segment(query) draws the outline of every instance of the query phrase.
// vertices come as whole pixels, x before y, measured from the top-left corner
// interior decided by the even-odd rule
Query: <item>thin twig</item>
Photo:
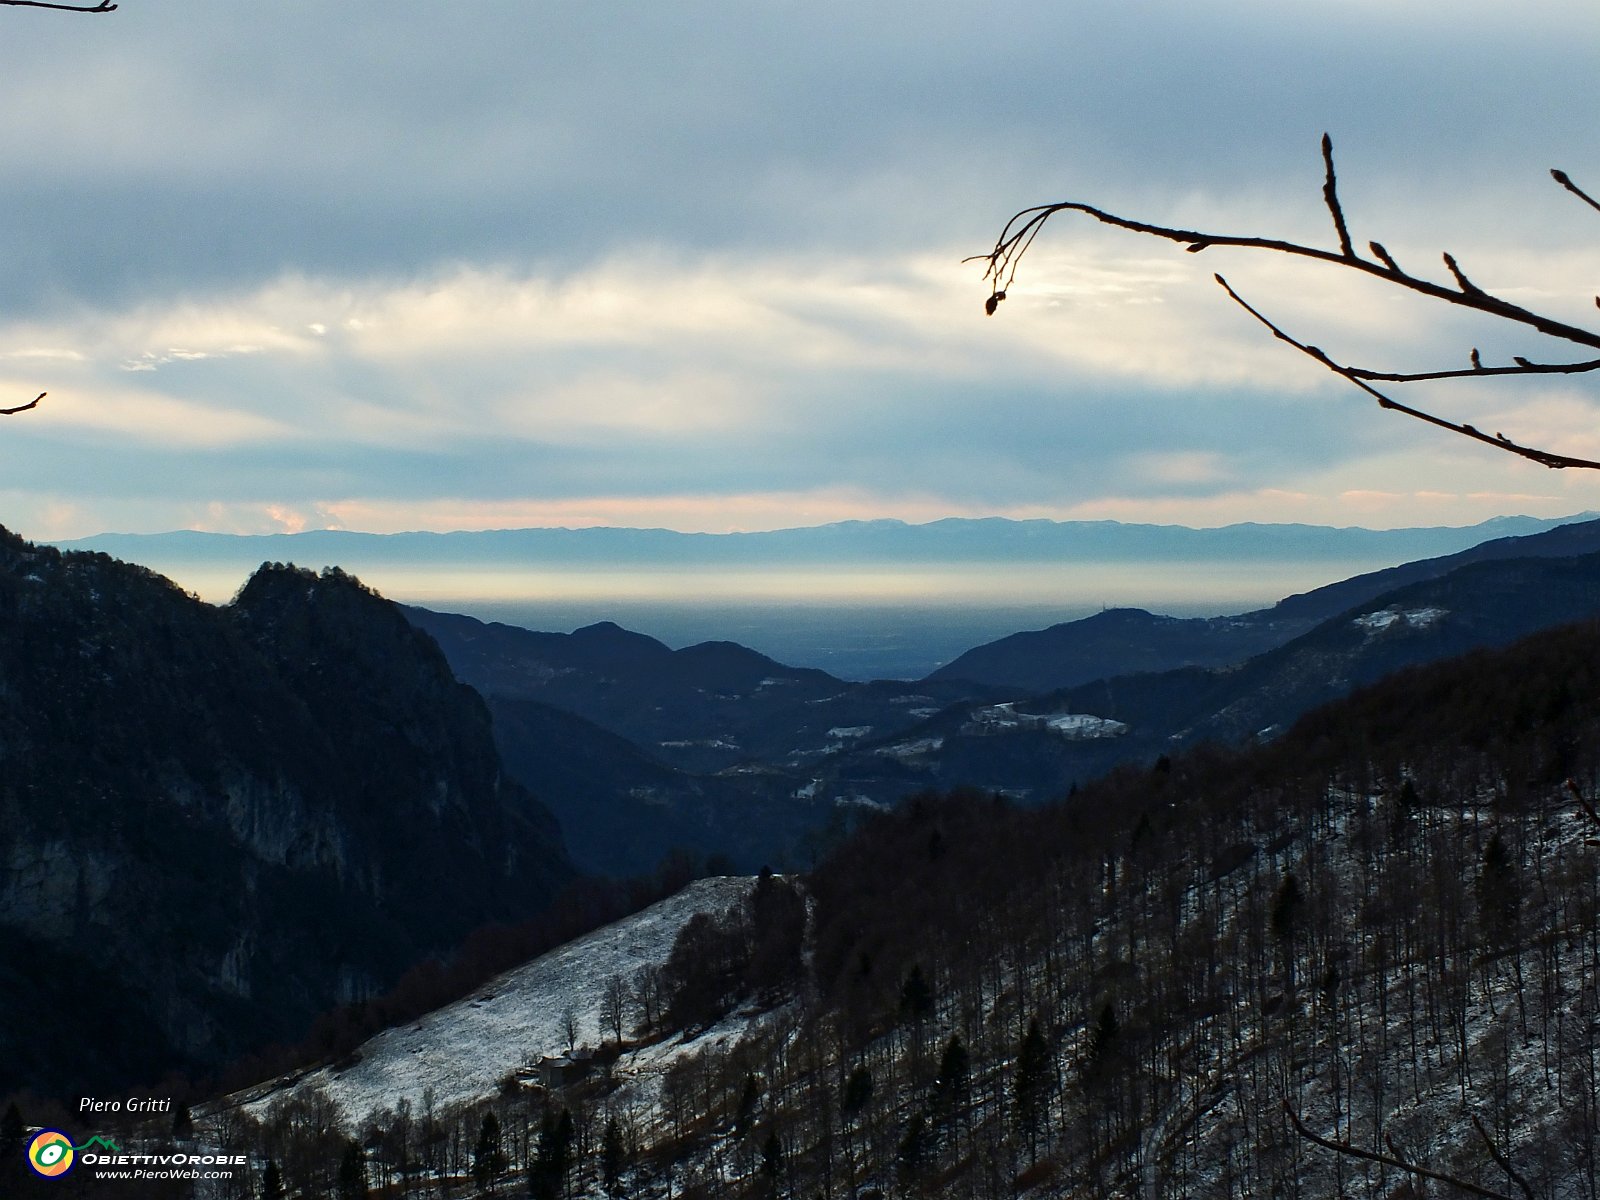
[[[0,416],[14,415],[35,408],[48,393],[42,391],[35,399],[30,402],[15,407],[0,409]],[[1,4],[10,0],[0,0]]]
[[[1393,1157],[1357,1147],[1351,1144],[1323,1138],[1313,1133],[1304,1125],[1287,1100],[1284,1100],[1283,1110],[1299,1135],[1315,1144],[1340,1154],[1359,1158],[1395,1168],[1425,1178],[1448,1184],[1474,1195],[1495,1200],[1517,1200],[1507,1194],[1491,1190],[1461,1179],[1418,1166],[1398,1157]]]
[[[1392,382],[1414,382],[1486,376],[1504,376],[1542,374],[1579,374],[1600,370],[1600,359],[1569,363],[1537,363],[1518,358],[1515,366],[1497,367],[1484,367],[1476,357],[1471,368],[1409,373],[1387,372],[1351,367],[1347,372],[1354,377],[1373,381]]]
[[[1565,781],[1567,789],[1577,802],[1583,812],[1595,825],[1600,826],[1600,814],[1595,807],[1583,794],[1575,780],[1569,778]]]
[[[1526,1200],[1535,1200],[1534,1193],[1525,1178],[1514,1169],[1510,1162],[1498,1148],[1476,1114],[1471,1114],[1471,1120],[1493,1159],[1518,1186]]]
[[[1445,264],[1462,292],[1476,296],[1483,296],[1487,294],[1468,279],[1461,270],[1453,256],[1445,251],[1442,256]]]
[[[1333,221],[1340,245],[1342,256],[1347,259],[1355,259],[1355,255],[1343,212],[1337,196],[1336,178],[1332,150],[1331,137],[1325,132],[1322,137],[1321,148],[1325,166],[1325,179],[1323,195]]]
[[[1380,392],[1348,368],[1337,362],[1319,348],[1300,341],[1287,333],[1236,293],[1220,274],[1213,277],[1228,295],[1279,339],[1296,348],[1373,397],[1380,406],[1470,438],[1554,469],[1573,467],[1600,470],[1600,462],[1566,456],[1519,444],[1499,433],[1489,435],[1468,424],[1456,423],[1402,403]]]
[[[1576,185],[1570,178],[1565,171],[1558,169],[1552,169],[1551,174],[1555,181],[1568,191],[1575,195],[1591,207],[1600,212],[1600,202]]]

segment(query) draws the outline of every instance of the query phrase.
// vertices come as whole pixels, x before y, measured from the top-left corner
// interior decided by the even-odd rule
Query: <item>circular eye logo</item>
[[[33,1170],[41,1176],[52,1178],[63,1176],[71,1170],[75,1160],[74,1148],[70,1138],[58,1131],[44,1130],[33,1139],[28,1148],[28,1160]]]

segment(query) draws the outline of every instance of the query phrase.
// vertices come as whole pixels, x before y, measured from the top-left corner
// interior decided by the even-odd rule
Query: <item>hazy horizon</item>
[[[920,526],[846,523],[753,534],[687,535],[653,529],[519,530],[412,536],[325,531],[272,535],[110,535],[77,543],[141,563],[212,603],[227,603],[261,561],[292,561],[312,569],[338,565],[394,601],[557,633],[608,620],[678,647],[706,640],[736,641],[791,666],[818,667],[845,678],[920,677],[973,646],[1016,632],[1077,619],[1106,608],[1140,608],[1170,616],[1223,616],[1265,608],[1290,595],[1405,561],[1451,553],[1506,532],[1530,533],[1560,522],[1504,517],[1481,525],[1382,530],[1257,524],[1206,529],[1178,526],[942,521]]]

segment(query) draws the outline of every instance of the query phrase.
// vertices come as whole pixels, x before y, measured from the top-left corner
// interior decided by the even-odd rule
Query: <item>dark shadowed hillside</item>
[[[406,617],[437,639],[458,677],[483,692],[495,717],[495,736],[508,770],[554,808],[580,866],[613,876],[649,870],[673,847],[715,854],[744,870],[805,865],[834,826],[844,823],[854,802],[816,793],[813,768],[857,739],[913,726],[954,701],[980,696],[999,700],[1012,693],[967,683],[844,682],[818,670],[790,668],[732,642],[708,642],[676,650],[607,621],[566,634],[543,633],[408,606]]]
[[[1229,750],[1205,746],[1113,772],[1060,803],[1025,808],[977,791],[927,792],[865,820],[805,878],[761,878],[730,906],[721,887],[538,961],[337,1065],[200,1114],[212,1137],[255,1160],[280,1152],[312,1191],[353,1155],[391,1195],[437,1195],[473,1180],[484,1193],[764,1200],[776,1197],[1158,1200],[1245,1196],[1585,1200],[1600,1177],[1600,1029],[1595,999],[1600,980],[1600,624],[1590,621],[1401,672],[1309,714],[1274,742]],[[550,1013],[566,1009],[603,1045],[604,1071],[567,1076],[537,1057],[566,1037]],[[451,1093],[419,1117],[403,1100],[430,1089]]]
[[[422,956],[447,951],[480,923],[535,914],[572,875],[553,819],[528,793],[502,776],[483,701],[453,678],[440,652],[389,604],[344,574],[265,565],[227,609],[202,604],[151,572],[95,554],[63,554],[0,532],[0,992],[0,1093],[19,1085],[111,1090],[177,1066],[216,1063],[269,1040],[300,1038],[314,1013],[383,990]]]
[[[753,872],[768,863],[782,868],[812,861],[818,836],[829,825],[831,804],[797,793],[792,775],[775,769],[731,769],[699,775],[663,764],[626,739],[580,717],[536,701],[489,696],[495,738],[508,774],[537,787],[541,798],[557,816],[573,860],[583,869],[616,877],[649,874],[672,851],[690,851],[699,859],[713,857],[727,869]]]

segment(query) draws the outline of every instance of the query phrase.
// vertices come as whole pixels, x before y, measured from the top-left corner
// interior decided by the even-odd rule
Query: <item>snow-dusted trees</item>
[[[602,1030],[609,1030],[618,1045],[622,1042],[629,998],[629,989],[626,979],[620,973],[609,976],[604,985],[599,1014]]]
[[[743,998],[771,1004],[791,992],[800,976],[806,920],[805,901],[793,883],[763,870],[747,901],[722,914],[698,913],[681,929],[661,974],[666,1022],[677,1028],[707,1027]]]

